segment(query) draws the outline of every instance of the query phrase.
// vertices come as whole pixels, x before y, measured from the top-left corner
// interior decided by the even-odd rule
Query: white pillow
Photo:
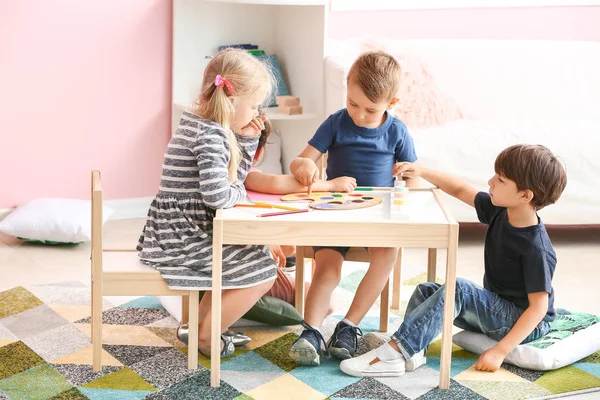
[[[91,240],[91,201],[87,200],[51,198],[41,198],[25,203],[0,221],[0,232],[23,239],[46,242],[71,243],[77,243]],[[104,206],[103,213],[103,224],[115,211]]]
[[[256,166],[259,170],[265,173],[279,175],[283,174],[283,170],[281,160],[282,155],[281,150],[282,145],[280,132],[274,129],[268,137],[264,153],[263,158]]]
[[[582,328],[570,334],[566,331],[551,330],[549,334],[533,342],[518,346],[505,357],[505,362],[527,369],[545,371],[557,369],[578,361],[600,350],[600,323],[594,323],[593,325]],[[472,353],[480,354],[499,343],[481,333],[462,331],[453,336],[453,343]],[[565,314],[565,318],[569,318],[569,314]],[[538,345],[534,345],[537,341]]]

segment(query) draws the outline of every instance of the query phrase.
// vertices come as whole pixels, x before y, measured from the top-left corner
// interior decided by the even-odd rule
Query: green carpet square
[[[568,366],[547,373],[534,382],[543,387],[556,394],[588,389],[595,388],[600,386],[600,378],[599,378],[573,366]]]
[[[300,366],[289,356],[289,351],[293,343],[299,336],[293,333],[289,333],[254,350],[255,352],[287,372],[289,372]]]
[[[97,389],[128,390],[131,391],[157,391],[154,387],[147,382],[130,368],[122,368],[122,369],[92,381],[87,384],[82,386],[82,388]]]
[[[65,378],[48,364],[44,364],[27,370],[27,371],[14,375],[4,380],[0,381],[0,388],[10,399],[29,400],[45,400],[70,389],[72,386]]]
[[[467,351],[460,347],[455,344],[452,344],[452,359],[457,358],[479,358],[479,355]],[[441,339],[431,343],[428,348],[426,356],[431,357],[441,357],[441,349],[442,341]]]
[[[43,304],[43,302],[23,287],[17,287],[0,293],[0,319],[31,309]]]
[[[589,363],[593,363],[600,364],[600,351],[599,351],[595,353],[594,353],[587,357],[579,361],[580,362]]]
[[[59,394],[51,398],[50,400],[88,400],[88,397],[87,397],[80,392],[77,388],[73,388],[65,392]]]
[[[5,379],[34,367],[46,363],[43,359],[21,341],[19,341],[0,347],[0,380]]]

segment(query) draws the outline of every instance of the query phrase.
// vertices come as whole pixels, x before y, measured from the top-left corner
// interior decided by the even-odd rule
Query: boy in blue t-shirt
[[[555,317],[552,281],[557,259],[543,222],[537,215],[537,211],[557,201],[566,186],[567,178],[563,165],[546,147],[539,145],[514,145],[501,152],[495,160],[495,174],[489,181],[489,193],[479,192],[461,180],[446,174],[427,169],[415,164],[403,163],[398,170],[403,176],[422,177],[445,192],[474,207],[481,222],[488,225],[484,248],[485,271],[483,288],[465,279],[457,279],[454,318],[454,325],[463,329],[484,334],[499,343],[481,355],[475,365],[477,370],[494,372],[499,368],[507,354],[520,344],[536,340],[549,332],[549,324]],[[340,365],[341,371],[354,376],[400,376],[406,371],[412,371],[425,363],[424,353],[427,346],[442,330],[444,292],[446,286],[433,283],[424,283],[416,288],[409,302],[404,321],[388,342],[382,334],[374,334],[368,342],[384,344],[359,357],[343,361]]]
[[[350,176],[353,186],[391,187],[400,162],[413,162],[417,160],[413,141],[404,124],[389,112],[399,100],[396,96],[400,82],[400,65],[391,55],[380,51],[364,53],[352,65],[347,78],[347,107],[331,115],[319,128],[303,152],[290,165],[291,172],[301,184],[307,186],[310,194],[312,184],[318,180],[318,169],[316,163],[324,153],[328,152],[327,169],[327,180]],[[321,343],[326,344],[319,330],[325,317],[333,290],[340,283],[342,263],[349,248],[315,247],[316,270],[306,301],[304,331],[290,349],[290,355],[299,365],[320,365],[320,355],[324,354]],[[361,281],[346,317],[337,326],[326,347],[336,356],[343,359],[355,356],[357,336],[363,334],[357,326],[381,293],[397,258],[397,248],[369,248],[371,264],[367,273]],[[409,186],[416,184],[417,179],[408,179]]]

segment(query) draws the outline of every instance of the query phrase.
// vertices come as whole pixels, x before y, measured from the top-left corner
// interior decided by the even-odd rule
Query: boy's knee
[[[440,285],[435,283],[436,282],[425,282],[418,285],[417,286],[417,290],[418,290],[427,298],[431,296],[434,293],[440,288]]]
[[[398,250],[395,248],[369,248],[368,250],[370,254],[372,260],[382,261],[384,265],[388,265],[393,266],[396,262],[398,255]]]
[[[465,288],[469,286],[471,282],[468,280],[464,278],[456,278],[456,292],[462,292]]]
[[[341,274],[343,259],[338,260],[336,259],[328,259],[324,258],[317,260],[315,268],[315,273],[322,277],[324,276],[329,277],[332,279],[341,279]]]

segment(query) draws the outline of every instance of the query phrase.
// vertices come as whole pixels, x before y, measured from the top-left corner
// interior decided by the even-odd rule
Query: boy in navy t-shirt
[[[543,222],[537,214],[538,210],[557,201],[565,188],[567,179],[564,167],[548,148],[540,145],[514,145],[501,152],[495,160],[495,174],[489,181],[489,192],[479,192],[459,179],[443,173],[427,169],[415,164],[404,163],[399,166],[399,171],[403,176],[422,177],[445,192],[474,207],[481,222],[488,225],[484,248],[485,271],[483,288],[465,279],[457,279],[454,325],[465,330],[482,333],[499,343],[482,354],[475,365],[477,370],[494,372],[499,368],[507,354],[520,344],[538,339],[549,331],[549,322],[555,319],[554,296],[552,281],[557,259]],[[344,360],[340,365],[341,371],[354,376],[400,376],[406,371],[412,371],[425,363],[424,353],[427,345],[442,332],[443,308],[445,286],[434,283],[424,283],[416,288],[409,302],[404,321],[388,342],[383,340],[385,334],[370,334],[383,345],[351,360]]]
[[[412,138],[404,124],[389,112],[398,101],[397,94],[400,81],[400,64],[391,56],[385,52],[376,51],[363,54],[352,65],[347,78],[347,107],[333,114],[320,126],[304,151],[290,165],[291,172],[301,184],[307,186],[310,194],[311,186],[318,179],[318,169],[316,163],[324,153],[328,152],[327,179],[348,177],[352,179],[353,186],[392,187],[394,180],[394,168],[398,168],[400,162],[413,162],[417,160]],[[316,270],[306,301],[304,331],[291,348],[290,355],[300,365],[318,365],[323,351],[321,344],[325,342],[319,330],[326,315],[332,292],[341,280],[341,269],[348,247],[315,247]],[[363,334],[357,326],[373,304],[383,289],[397,258],[397,248],[369,248],[372,263],[357,289],[354,299],[346,316],[336,327],[327,347],[335,356],[344,359],[354,356],[357,344],[357,336]],[[416,184],[417,179],[408,179],[409,186]]]

